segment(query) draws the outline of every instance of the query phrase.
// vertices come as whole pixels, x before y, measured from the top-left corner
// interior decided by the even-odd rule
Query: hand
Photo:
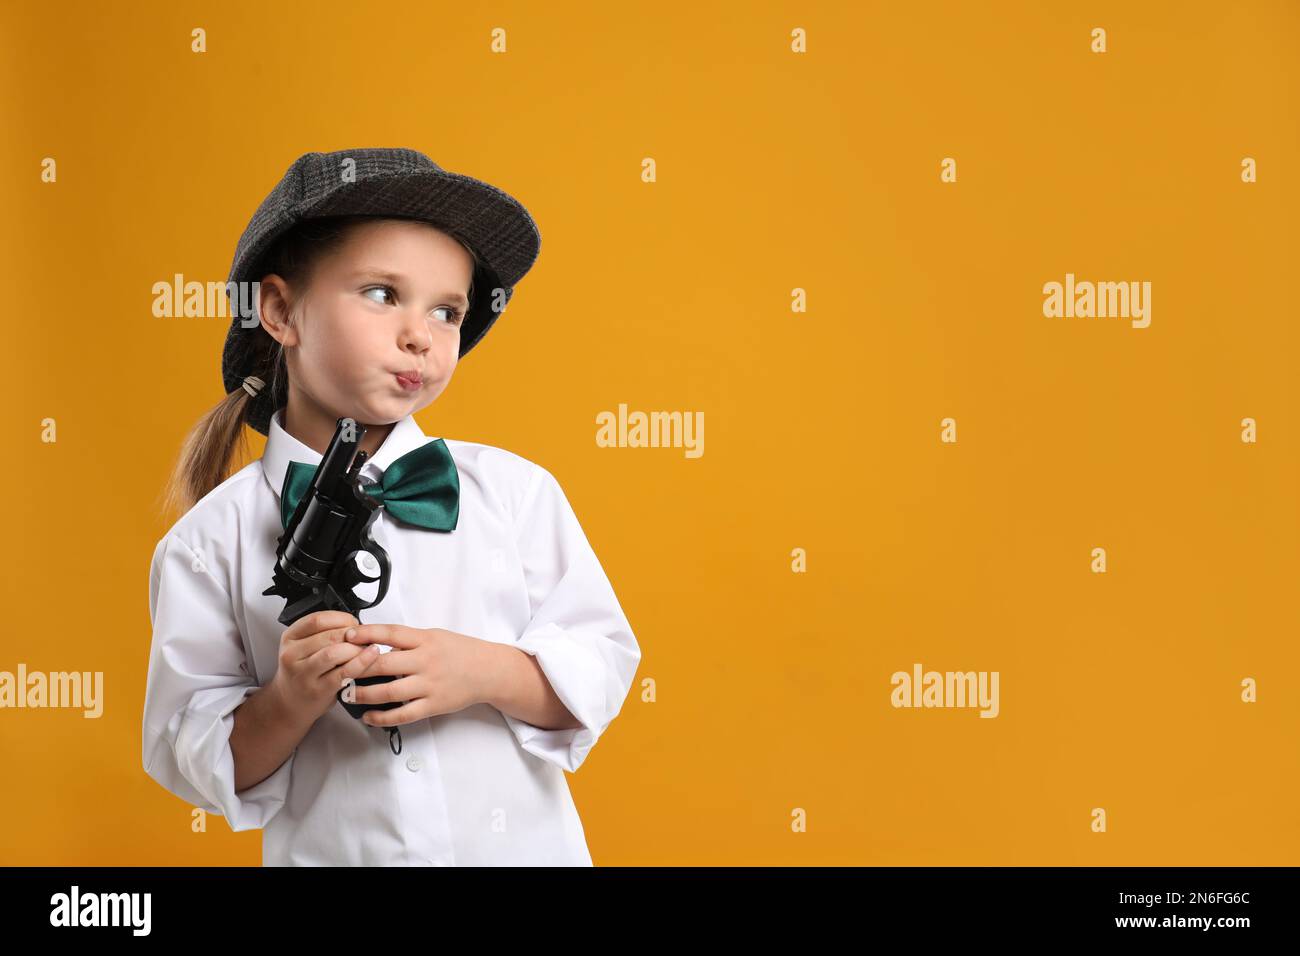
[[[285,705],[294,712],[304,714],[313,722],[328,711],[345,680],[359,676],[379,655],[378,649],[350,643],[344,639],[345,632],[359,623],[355,616],[343,611],[321,611],[302,617],[282,633],[277,670],[271,683]]]
[[[368,725],[386,727],[409,723],[419,719],[458,711],[468,706],[485,701],[493,643],[439,628],[418,629],[401,625],[367,624],[345,629],[347,643],[372,651],[376,643],[389,645],[393,650],[379,655],[359,677],[393,675],[398,679],[384,683],[353,687],[357,704],[379,704],[393,701],[408,702],[398,708],[366,711],[360,719]]]

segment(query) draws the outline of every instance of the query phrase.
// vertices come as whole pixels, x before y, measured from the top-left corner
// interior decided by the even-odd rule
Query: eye
[[[395,299],[395,291],[390,286],[384,285],[370,287],[362,290],[362,295],[367,295],[372,292],[376,292],[387,293]],[[379,300],[373,299],[371,301],[376,301],[380,304],[387,304]]]
[[[445,320],[447,324],[459,327],[462,323],[466,314],[458,309],[451,306],[440,306],[432,310],[435,314],[441,312],[449,314],[449,317]]]

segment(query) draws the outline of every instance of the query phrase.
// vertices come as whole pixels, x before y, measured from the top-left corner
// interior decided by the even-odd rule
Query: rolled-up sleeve
[[[504,718],[523,749],[570,772],[575,772],[624,704],[642,654],[609,581],[558,482],[546,469],[536,466],[516,515],[515,533],[532,611],[532,618],[515,645],[535,658],[559,699],[582,726],[574,729],[542,729],[506,714]]]
[[[150,573],[150,609],[153,632],[143,716],[143,765],[148,776],[191,805],[224,816],[233,831],[263,828],[285,803],[294,754],[265,780],[236,794],[233,755],[228,741],[235,725],[233,713],[245,698],[259,689],[250,671],[228,593],[196,551],[177,535],[169,533],[156,547]]]

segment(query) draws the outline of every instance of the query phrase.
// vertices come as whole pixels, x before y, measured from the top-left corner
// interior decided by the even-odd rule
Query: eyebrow
[[[366,268],[352,273],[349,277],[350,281],[361,279],[373,279],[395,285],[399,285],[404,281],[405,277],[378,269]],[[448,292],[443,294],[441,298],[449,299],[464,307],[468,307],[468,298],[461,292]]]

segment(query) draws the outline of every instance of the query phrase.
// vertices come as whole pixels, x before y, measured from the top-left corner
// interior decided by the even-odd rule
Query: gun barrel
[[[335,432],[309,487],[303,496],[307,499],[304,513],[285,549],[284,561],[301,574],[312,579],[322,580],[328,576],[344,544],[353,518],[345,503],[348,474],[356,457],[364,461],[365,453],[357,450],[367,428],[352,421],[352,428],[345,427],[349,419],[339,418]]]
[[[366,432],[365,426],[353,422],[352,429],[344,427],[350,419],[340,418],[337,422],[336,430],[317,470],[308,493],[318,492],[332,499],[336,499],[340,493],[342,484],[352,464],[360,443]]]

